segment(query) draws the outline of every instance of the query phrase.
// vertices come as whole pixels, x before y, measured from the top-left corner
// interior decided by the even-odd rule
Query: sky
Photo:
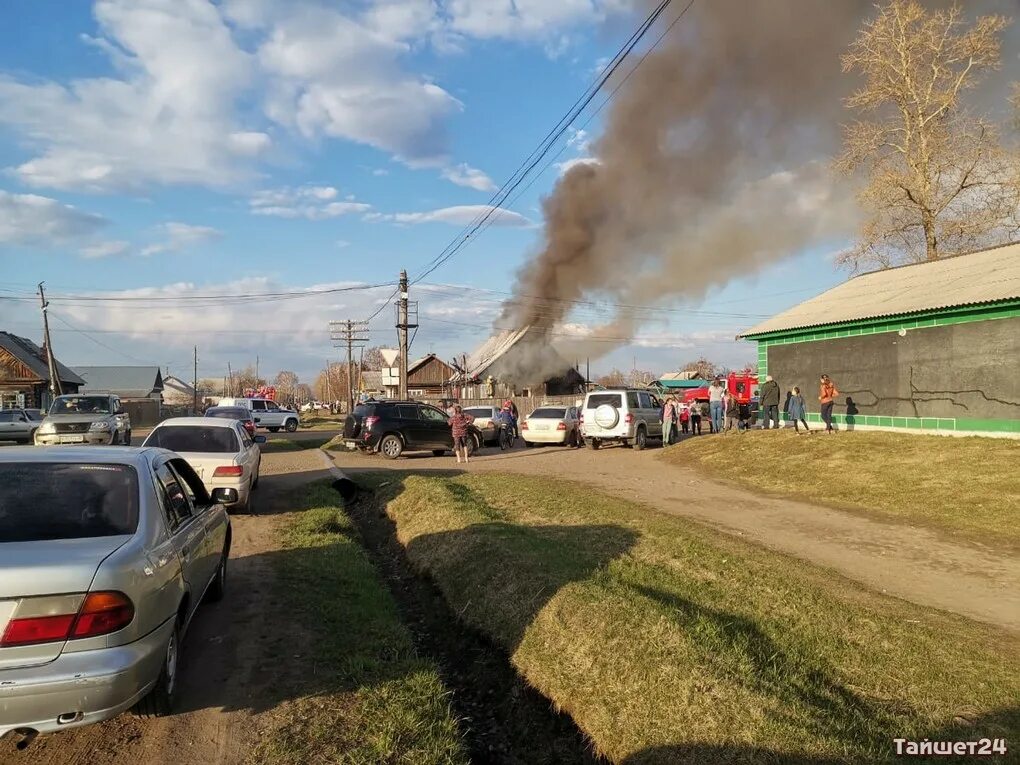
[[[340,353],[330,343],[329,321],[371,317],[371,345],[395,346],[393,290],[401,268],[415,278],[477,215],[629,36],[640,20],[627,0],[193,0],[6,0],[0,17],[0,329],[42,341],[36,283],[46,283],[55,353],[65,365],[159,365],[172,374],[190,378],[194,345],[198,347],[198,376],[215,378],[259,360],[263,376],[288,368],[307,381]],[[541,244],[541,202],[565,167],[584,159],[600,128],[598,116],[583,129],[575,124],[555,147],[544,170],[492,217],[492,224],[445,265],[411,288],[420,323],[410,355],[469,353],[499,325],[500,303],[513,288],[515,273]],[[607,343],[607,354],[590,362],[593,374],[614,367],[666,372],[701,356],[735,367],[754,359],[752,345],[734,339],[738,332],[847,278],[832,267],[833,242],[820,243],[760,272],[743,275],[694,302],[670,305],[628,344]],[[599,319],[598,308],[585,308],[570,318],[578,327]]]

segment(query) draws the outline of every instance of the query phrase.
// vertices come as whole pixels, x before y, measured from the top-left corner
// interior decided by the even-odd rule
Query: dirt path
[[[956,542],[929,530],[790,500],[768,497],[706,478],[692,469],[664,464],[657,459],[658,449],[639,452],[622,448],[606,448],[597,452],[587,449],[542,448],[504,452],[487,448],[466,467],[472,471],[496,471],[566,477],[596,486],[614,495],[646,504],[660,511],[688,517],[749,540],[835,570],[878,591],[1020,632],[1020,560],[1014,555],[969,542]],[[392,462],[378,457],[344,453],[335,456],[337,466],[350,472],[367,469],[398,470],[455,470],[463,468],[451,457],[412,456]]]
[[[263,455],[261,482],[256,493],[258,516],[232,516],[233,542],[228,575],[227,597],[220,603],[203,605],[196,613],[184,645],[184,664],[181,668],[179,713],[167,718],[145,721],[126,714],[101,724],[40,738],[24,752],[15,752],[12,740],[0,741],[1,763],[43,765],[179,765],[183,763],[232,765],[243,763],[257,730],[258,715],[285,701],[273,659],[292,649],[288,644],[292,637],[284,622],[265,618],[284,609],[273,601],[271,554],[276,547],[280,514],[287,511],[287,497],[295,486],[326,475],[319,450]]]

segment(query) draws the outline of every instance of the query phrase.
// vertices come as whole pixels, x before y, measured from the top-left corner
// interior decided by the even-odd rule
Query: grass
[[[994,734],[1016,741],[1020,730],[1020,638],[952,615],[875,594],[830,572],[720,534],[686,520],[660,514],[568,482],[533,477],[477,474],[453,477],[361,476],[375,485],[412,564],[429,574],[461,618],[505,648],[518,671],[558,707],[568,712],[601,752],[618,764],[883,762],[894,760],[893,738],[972,739]]]
[[[1015,548],[1020,547],[1020,494],[1017,490],[1017,471],[1020,464],[1020,441],[977,437],[962,438],[875,432],[843,432],[833,435],[798,436],[785,430],[768,432],[756,431],[719,437],[689,439],[663,453],[662,459],[675,464],[693,465],[712,476],[732,480],[747,487],[876,515],[893,520],[925,525],[976,540]]]
[[[326,437],[310,439],[301,439],[297,440],[284,437],[272,437],[267,440],[267,443],[262,446],[263,453],[285,452],[289,452],[320,448],[329,443],[331,439]]]
[[[314,415],[302,414],[300,417],[300,428],[307,430],[334,430],[343,428],[346,415]]]
[[[284,551],[278,558],[278,583],[294,606],[296,619],[312,633],[315,684],[295,703],[283,707],[269,730],[264,732],[251,760],[259,765],[406,763],[410,765],[456,765],[468,760],[436,666],[416,656],[410,635],[401,622],[395,603],[362,548],[350,519],[338,505],[338,497],[326,481],[308,486],[295,500],[297,509],[304,510],[283,533]]]

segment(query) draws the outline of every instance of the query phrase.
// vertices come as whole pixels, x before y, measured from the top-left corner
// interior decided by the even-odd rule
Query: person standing
[[[795,386],[789,401],[788,415],[794,423],[795,431],[800,432],[798,423],[802,423],[806,432],[810,434],[811,431],[806,421],[805,403],[799,387]]]
[[[668,446],[672,444],[672,437],[676,414],[674,398],[671,396],[666,399],[661,412],[661,416],[663,440],[663,446]]]
[[[712,426],[710,412],[710,405],[708,401],[702,401],[698,403],[699,413],[701,416],[701,424],[708,420],[710,427],[710,433]],[[699,435],[701,432],[699,427],[699,429]]]
[[[830,433],[835,432],[832,422],[832,412],[835,399],[840,395],[834,383],[827,374],[822,374],[820,380],[820,386],[819,401],[821,405],[821,416],[826,425],[826,433]]]
[[[686,403],[678,403],[678,419],[681,432],[686,435],[690,432],[690,406]]]
[[[473,417],[464,413],[461,406],[458,404],[453,407],[454,412],[449,421],[452,433],[454,452],[458,464],[462,462],[463,456],[463,463],[468,464],[468,426],[474,421]]]
[[[761,387],[759,392],[760,400],[760,407],[762,412],[763,422],[763,430],[769,430],[771,421],[775,423],[774,428],[780,428],[779,418],[780,388],[778,384],[771,375],[766,375],[766,381]]]
[[[713,431],[716,433],[721,433],[724,422],[724,399],[727,391],[720,378],[717,377],[709,386],[709,399],[710,413]]]
[[[730,394],[726,399],[726,410],[725,408],[726,422],[725,427],[727,431],[739,429],[740,413],[740,403],[736,396]]]
[[[700,403],[696,401],[691,401],[689,407],[689,412],[691,435],[701,435],[701,416]]]

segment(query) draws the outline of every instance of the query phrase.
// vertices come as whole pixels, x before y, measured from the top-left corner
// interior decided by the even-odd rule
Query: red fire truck
[[[753,374],[731,372],[725,379],[726,388],[730,396],[734,396],[741,404],[750,404],[758,399],[758,380],[757,375]],[[705,386],[686,390],[683,396],[683,401],[688,404],[697,401],[709,401],[708,382]]]

